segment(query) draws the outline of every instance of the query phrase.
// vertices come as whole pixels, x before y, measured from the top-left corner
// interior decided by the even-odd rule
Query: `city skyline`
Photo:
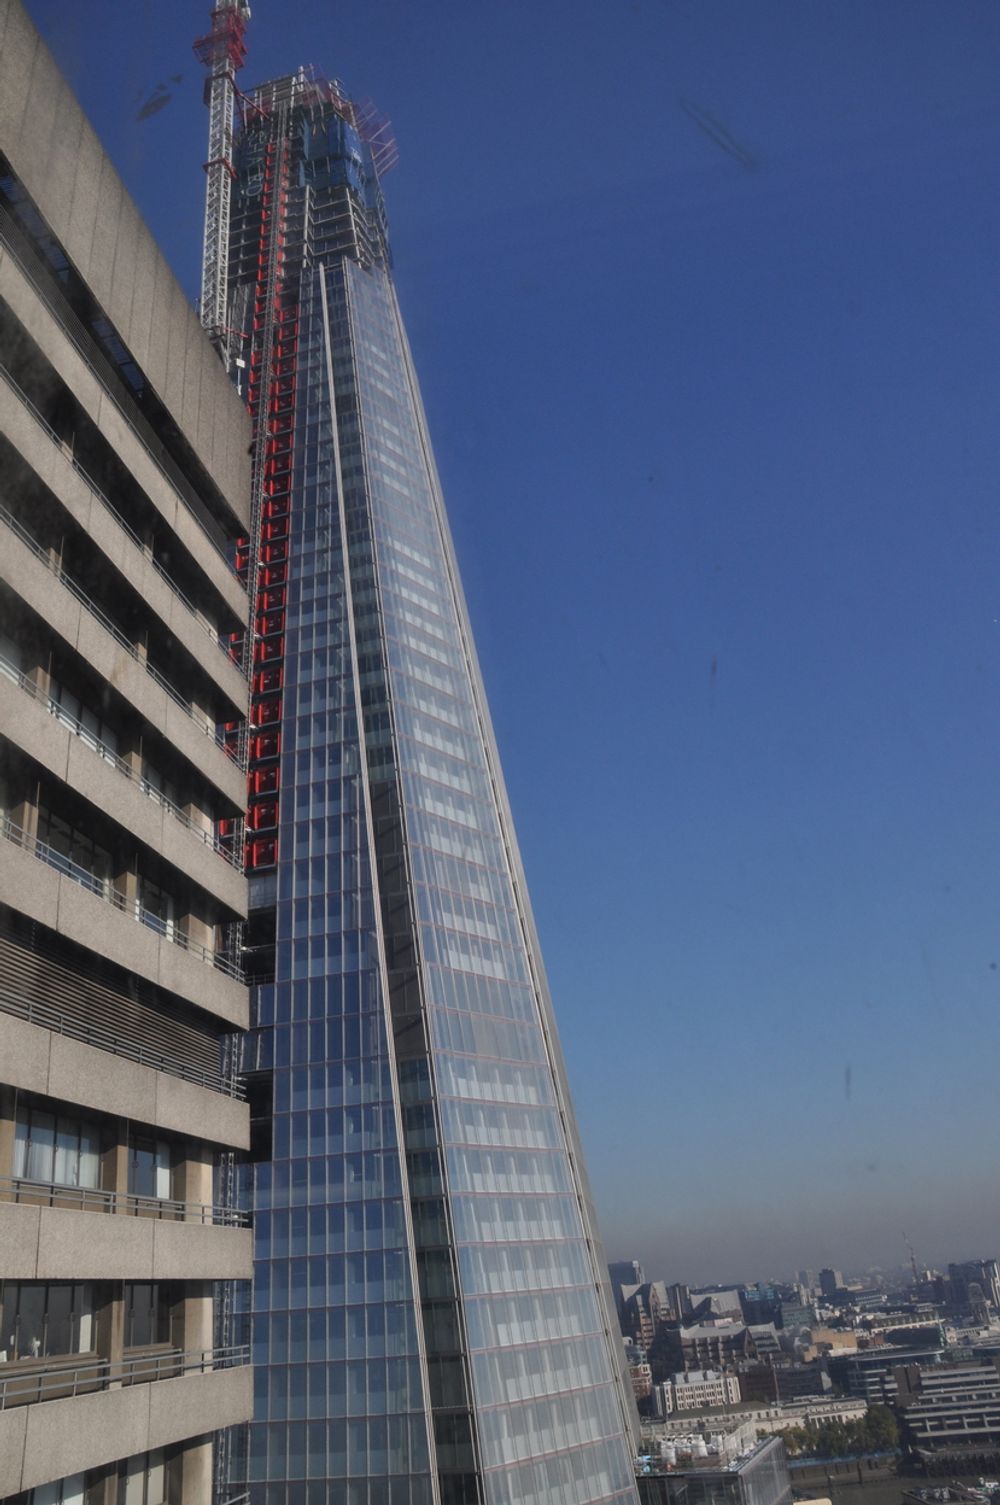
[[[994,1040],[997,970],[992,752],[996,739],[996,607],[988,563],[996,455],[988,411],[997,376],[988,248],[997,236],[989,184],[997,130],[987,61],[996,47],[996,12],[970,4],[956,26],[925,4],[796,20],[796,7],[774,5],[763,19],[642,5],[604,20],[593,6],[536,19],[533,53],[523,8],[475,25],[439,5],[415,28],[395,5],[339,18],[324,46],[304,45],[319,11],[277,21],[261,0],[254,19],[252,76],[312,59],[366,84],[397,120],[404,161],[390,187],[404,298],[450,496],[471,606],[561,1018],[609,1255],[663,1251],[673,1268],[731,1268],[736,1242],[753,1264],[814,1263],[813,1246],[837,1248],[844,1263],[891,1258],[904,1227],[929,1261],[963,1227],[972,1250],[994,1243],[993,1109],[983,1047]],[[115,5],[95,5],[83,32],[65,5],[31,4],[193,297],[203,129],[190,41],[205,25],[200,6],[135,17],[125,38]],[[623,247],[588,188],[611,180],[642,232]],[[589,110],[608,95],[629,101],[627,129],[594,136]],[[188,144],[153,195],[143,177],[170,130]],[[534,158],[519,98],[551,106],[546,151]],[[431,160],[442,183],[464,183],[462,204],[427,187]],[[589,296],[614,268],[614,311]],[[524,440],[513,458],[502,439],[513,420]],[[170,99],[138,122],[162,82]],[[569,369],[573,394],[553,398]],[[566,872],[593,875],[571,891]]]

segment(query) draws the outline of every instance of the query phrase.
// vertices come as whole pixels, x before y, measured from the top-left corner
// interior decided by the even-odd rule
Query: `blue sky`
[[[694,1281],[905,1259],[904,1229],[926,1262],[1000,1252],[996,1092],[1000,987],[997,872],[1000,595],[996,578],[1000,308],[997,293],[1000,9],[984,0],[846,0],[808,7],[797,0],[572,0],[339,4],[256,0],[245,83],[313,61],[393,117],[402,160],[386,184],[400,292],[427,404],[610,1257],[641,1256],[651,1274]],[[197,295],[206,121],[191,40],[207,27],[207,9],[186,0],[28,0],[187,291]],[[140,122],[136,115],[162,82],[170,103]]]

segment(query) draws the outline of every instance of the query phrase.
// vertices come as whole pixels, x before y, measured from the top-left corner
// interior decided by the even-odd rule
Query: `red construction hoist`
[[[253,597],[248,766],[248,798],[245,861],[247,873],[259,874],[273,868],[277,859],[282,703],[298,326],[297,294],[286,287],[284,274],[289,155],[285,111],[277,110],[272,120],[271,138],[266,147],[261,198],[259,250],[253,307],[248,402],[256,434],[254,494],[251,536],[238,542],[237,569]]]

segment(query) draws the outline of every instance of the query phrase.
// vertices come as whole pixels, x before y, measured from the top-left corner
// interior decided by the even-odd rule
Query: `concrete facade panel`
[[[177,993],[209,1012],[240,1029],[248,1029],[249,1013],[248,990],[244,985],[167,940],[162,940],[160,946],[159,966],[157,980],[169,991]]]
[[[109,1052],[62,1035],[53,1035],[48,1074],[48,1094],[55,1099],[127,1118],[141,1124],[154,1124],[158,1073],[151,1068],[113,1055]]]
[[[10,306],[14,314],[88,412],[96,415],[100,396],[100,385],[67,341],[56,320],[39,298],[13,257],[7,257],[0,276],[0,294]],[[52,444],[51,438],[32,420],[32,433]]]
[[[167,343],[158,350],[165,355],[162,378],[157,385],[159,394],[171,411],[179,415],[183,407],[185,384],[185,373],[189,330],[186,326],[187,303],[177,284],[171,279],[170,283],[165,283],[160,291],[164,304],[164,314],[167,325]],[[211,457],[206,453],[203,457],[211,470]]]
[[[0,1267],[6,1280],[31,1280],[36,1278],[38,1254],[40,1216],[42,1209],[5,1202],[0,1204]]]
[[[27,1408],[21,1407],[0,1412],[0,1493],[3,1497],[19,1492],[23,1475],[23,1462],[27,1424]]]
[[[194,1374],[150,1385],[149,1448],[161,1446],[179,1438],[199,1435],[236,1424],[249,1416],[252,1406],[250,1370],[249,1366],[201,1374]]]
[[[0,902],[52,928],[56,927],[58,916],[59,892],[59,874],[29,852],[18,848],[6,841],[2,849],[3,860],[0,864]]]
[[[70,732],[58,723],[41,702],[33,698],[5,675],[0,675],[0,728],[8,741],[34,759],[61,781],[66,778],[69,758],[69,742],[73,739]]]
[[[25,1407],[27,1420],[21,1481],[13,1489],[27,1489],[149,1449],[150,1384],[141,1384],[122,1389],[61,1400],[50,1400]]]
[[[84,120],[74,165],[75,169],[71,196],[68,200],[68,214],[64,216],[65,234],[60,236],[70,259],[85,278],[88,273],[92,255],[92,249],[100,205],[96,189],[100,179],[103,153],[96,135]]]
[[[148,1281],[153,1279],[154,1222],[150,1219],[92,1211],[79,1211],[57,1208],[42,1208],[36,1277],[40,1280],[119,1280]]]
[[[2,51],[0,55],[0,138],[13,144],[19,142],[26,113],[36,56],[42,44],[22,7],[18,4],[9,7]]]
[[[132,1120],[136,1123],[189,1135],[196,1130],[198,1137],[227,1148],[242,1149],[249,1147],[249,1110],[246,1103],[62,1035],[52,1035],[39,1026],[5,1016],[0,1025],[4,1034],[4,1077],[11,1085],[49,1095],[57,1100]]]
[[[54,118],[58,125],[51,138],[51,147],[46,164],[45,175],[53,198],[64,203],[71,201],[75,186],[76,170],[84,127],[83,118],[75,107],[75,99],[68,84],[61,78],[53,96]]]
[[[136,361],[142,369],[146,370],[151,356],[150,333],[152,322],[152,307],[155,290],[155,270],[159,257],[144,256],[136,260],[132,304],[129,320],[130,334],[129,347]]]
[[[252,1235],[251,1230],[160,1220],[150,1225],[154,1228],[153,1247],[153,1280],[250,1280],[252,1275]]]
[[[61,876],[58,881],[60,886],[56,929],[59,933],[123,967],[155,981],[159,972],[158,955],[160,937],[154,932],[71,879]]]
[[[123,186],[109,159],[102,157],[99,181],[95,186],[100,211],[94,225],[86,276],[94,296],[101,307],[107,311],[112,300],[114,258],[120,220],[125,194]]]
[[[171,817],[165,814],[160,852],[164,859],[213,896],[235,914],[245,919],[247,911],[247,884],[241,872],[229,864],[193,832]]]
[[[0,578],[34,611],[71,645],[76,643],[83,608],[18,536],[5,527],[0,534],[3,546],[0,550]]]
[[[170,818],[161,806],[142,792],[137,782],[130,780],[80,738],[72,735],[67,763],[69,783],[83,798],[99,808],[148,846],[158,851],[163,844],[163,826]]]
[[[165,1074],[160,1074],[156,1081],[155,1125],[164,1129],[190,1132],[192,1124],[197,1124],[199,1136],[213,1143],[236,1149],[249,1149],[249,1109],[247,1103]]]
[[[3,1051],[0,1074],[4,1083],[15,1088],[45,1095],[48,1089],[51,1042],[54,1038],[48,1029],[5,1013],[0,1020],[3,1039]]]
[[[138,209],[129,195],[123,191],[120,214],[115,242],[110,297],[104,307],[113,325],[120,330],[130,328],[140,241],[145,238],[145,226]]]
[[[188,758],[237,809],[243,810],[246,793],[246,776],[206,732],[164,695],[164,709],[163,727],[165,734],[181,754]]]
[[[65,178],[47,174],[53,143],[54,108],[59,105],[58,129],[63,138],[84,119],[22,6],[14,6],[8,13],[7,34],[0,64],[0,126],[13,166],[75,266],[90,281],[95,297],[113,319],[126,346],[131,348],[135,288],[141,263],[165,263],[147,230],[132,235],[130,210],[123,221],[124,192],[119,178],[86,123],[79,128],[79,144],[72,192],[68,192]],[[228,426],[249,438],[248,418],[219,363],[200,365],[200,354],[206,347],[204,332],[178,284],[168,272],[153,296],[162,308],[162,320],[176,325],[176,348],[170,354],[168,344],[151,333],[146,373],[180,427],[183,423],[184,387],[188,349],[198,351],[200,399],[211,411],[214,422],[212,447],[199,457],[238,517],[246,518],[249,467],[224,473],[214,462],[218,427]],[[132,243],[131,264],[115,255],[119,232]],[[30,97],[33,110],[25,110]]]

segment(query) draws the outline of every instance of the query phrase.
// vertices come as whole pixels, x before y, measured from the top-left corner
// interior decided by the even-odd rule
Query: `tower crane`
[[[201,322],[218,349],[227,371],[230,365],[229,343],[226,325],[228,274],[228,248],[231,190],[235,172],[232,160],[237,89],[235,79],[246,57],[244,34],[251,12],[248,0],[219,0],[211,14],[211,31],[194,42],[194,53],[209,70],[205,90],[209,113],[209,155],[204,167],[207,174],[200,310]]]
[[[904,1231],[903,1238],[910,1253],[910,1262],[914,1283],[916,1286],[920,1280],[914,1247]]]

